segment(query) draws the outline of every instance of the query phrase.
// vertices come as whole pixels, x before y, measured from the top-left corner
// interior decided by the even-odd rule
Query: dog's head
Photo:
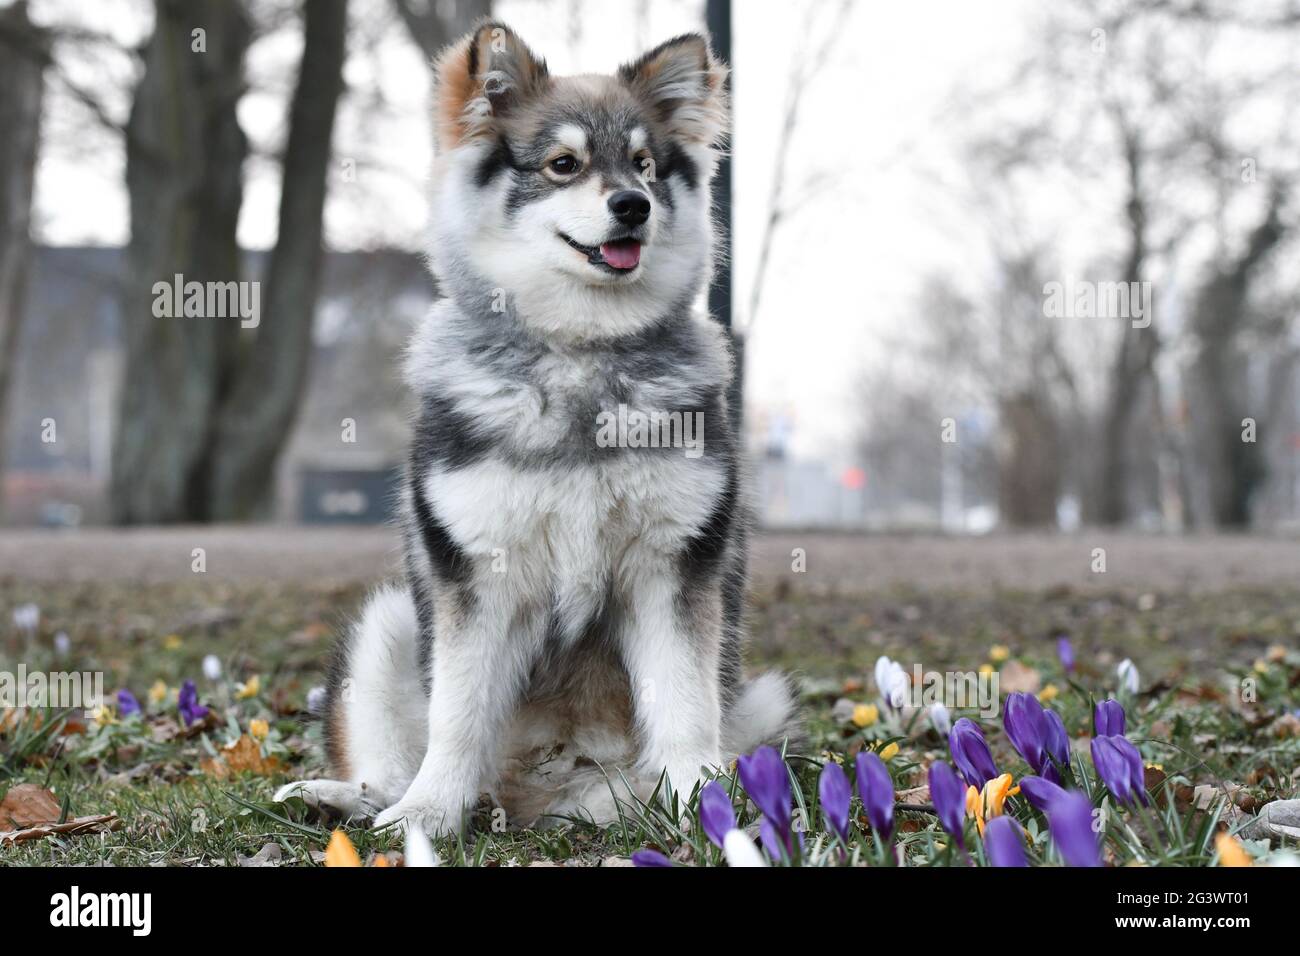
[[[690,302],[706,280],[711,268],[710,181],[726,126],[725,68],[715,60],[703,35],[685,35],[666,42],[612,75],[553,76],[520,38],[505,26],[488,22],[444,52],[436,64],[437,158],[434,171],[431,258],[437,276],[460,294],[483,295],[506,300],[522,321],[539,334],[576,340],[613,337],[633,331]]]

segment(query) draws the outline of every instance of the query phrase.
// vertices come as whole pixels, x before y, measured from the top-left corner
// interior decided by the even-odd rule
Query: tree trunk
[[[154,33],[144,53],[145,72],[136,92],[127,131],[127,181],[130,198],[132,233],[122,294],[126,360],[114,453],[110,511],[117,523],[161,523],[207,519],[200,468],[209,438],[207,428],[225,386],[223,375],[238,332],[239,317],[155,315],[155,282],[172,283],[179,273],[185,282],[230,282],[241,277],[236,227],[242,196],[242,165],[248,148],[235,112],[243,87],[243,61],[252,34],[242,4],[228,0],[157,0]]]
[[[264,280],[263,312],[254,345],[242,353],[238,376],[218,415],[215,438],[206,460],[211,473],[211,519],[216,520],[246,520],[266,515],[276,462],[296,416],[307,377],[312,347],[311,336],[322,261],[322,219],[336,107],[341,92],[346,30],[346,0],[313,0],[305,5],[305,43],[298,81],[290,108],[288,140],[283,160],[278,239]]]
[[[1244,528],[1250,524],[1252,497],[1265,477],[1265,462],[1258,429],[1267,426],[1263,416],[1252,414],[1248,404],[1247,358],[1240,345],[1238,334],[1247,325],[1249,284],[1254,272],[1283,238],[1287,229],[1278,216],[1284,197],[1275,191],[1266,218],[1253,232],[1240,258],[1214,276],[1201,291],[1193,310],[1192,323],[1200,344],[1192,369],[1195,404],[1192,413],[1197,454],[1203,464],[1208,494],[1208,517],[1217,527]],[[1255,441],[1243,440],[1243,419],[1256,418]]]
[[[1128,495],[1131,464],[1129,455],[1132,419],[1137,408],[1142,386],[1151,374],[1159,343],[1154,327],[1136,328],[1124,317],[1111,317],[1125,323],[1112,371],[1102,426],[1096,521],[1104,525],[1121,525],[1129,518]],[[1125,138],[1125,152],[1129,181],[1129,196],[1126,209],[1129,235],[1129,247],[1122,274],[1122,282],[1140,283],[1146,256],[1146,208],[1142,190],[1140,146],[1132,134]]]
[[[394,5],[413,39],[421,49],[427,59],[432,61],[442,48],[469,32],[477,21],[489,15],[491,6],[490,0],[445,0],[441,2],[413,0],[393,0]]]
[[[43,89],[43,66],[48,54],[44,35],[28,20],[26,0],[0,12],[0,110],[0,509],[2,513],[7,401],[24,311],[31,247],[29,233],[36,158],[38,152]]]
[[[1052,528],[1057,524],[1057,503],[1060,495],[1062,478],[1062,457],[1056,417],[1048,401],[1041,393],[1023,392],[999,401],[1000,441],[998,453],[999,510],[1003,524],[1013,528]]]

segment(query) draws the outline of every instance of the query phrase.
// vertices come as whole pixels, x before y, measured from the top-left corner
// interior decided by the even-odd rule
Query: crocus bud
[[[984,784],[998,776],[998,772],[990,751],[979,727],[970,718],[961,718],[955,722],[949,737],[950,749],[954,762],[968,785],[982,791]]]

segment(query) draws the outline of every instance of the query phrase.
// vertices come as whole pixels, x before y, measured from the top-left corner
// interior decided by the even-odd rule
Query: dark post
[[[715,273],[709,292],[708,304],[711,314],[727,328],[732,328],[731,254],[732,250],[732,168],[729,150],[722,158],[713,185],[713,204],[719,229],[716,241],[723,254],[720,266]],[[706,13],[706,24],[712,40],[713,52],[731,68],[731,0],[707,0]],[[734,97],[735,79],[734,72],[729,79],[730,94]]]
[[[713,204],[718,231],[715,238],[722,255],[709,290],[708,303],[710,313],[730,331],[735,367],[728,398],[732,430],[739,437],[743,415],[743,381],[744,355],[743,340],[733,327],[732,286],[732,224],[732,163],[729,148],[721,159],[713,185]],[[728,67],[732,67],[731,0],[706,0],[706,25],[711,36],[713,51]],[[729,92],[734,103],[736,85],[733,71],[728,80]]]

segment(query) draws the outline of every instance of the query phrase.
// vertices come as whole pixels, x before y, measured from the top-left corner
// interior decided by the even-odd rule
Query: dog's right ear
[[[485,22],[441,54],[435,65],[437,142],[440,149],[450,149],[487,131],[493,118],[503,117],[520,102],[544,88],[549,79],[547,67],[511,29],[497,22]]]

